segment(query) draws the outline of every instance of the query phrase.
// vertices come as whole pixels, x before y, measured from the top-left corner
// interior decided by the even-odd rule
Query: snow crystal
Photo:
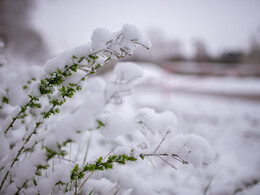
[[[24,182],[33,178],[36,170],[36,168],[30,160],[31,159],[26,159],[26,160],[19,162],[18,166],[17,166],[15,171],[16,177],[15,176],[14,180],[16,184],[16,185],[20,187],[23,186]]]
[[[85,56],[89,54],[90,54],[90,45],[83,45],[81,46],[80,46],[70,50],[68,50],[57,56],[47,61],[46,65],[45,66],[45,72],[48,76],[49,73],[57,71],[57,68],[61,70],[63,70],[64,69],[66,65],[73,65],[72,56],[78,57]]]
[[[50,134],[44,139],[43,144],[43,145],[55,151],[57,151],[57,138],[54,138],[56,137],[52,134]],[[62,133],[61,135],[63,135]]]
[[[16,193],[18,189],[14,183],[10,184],[12,185],[9,185],[6,191],[6,194],[15,194]]]
[[[80,83],[81,79],[86,75],[84,72],[77,72],[77,74],[74,74],[67,78],[62,84],[62,86],[68,86],[70,82],[71,83]]]
[[[122,62],[117,64],[114,69],[114,74],[117,76],[116,81],[127,82],[129,82],[136,79],[137,78],[139,78],[143,76],[143,72],[140,67],[136,64],[131,62]]]
[[[38,97],[40,97],[41,94],[39,88],[39,83],[35,83],[31,84],[30,90],[30,94],[33,96]]]
[[[134,188],[131,194],[146,194],[153,195],[158,194],[154,192],[152,187],[147,178],[143,177],[138,177],[137,172],[133,172],[132,170],[132,166],[130,169],[128,166],[124,166],[122,167],[114,167],[114,169],[109,173],[109,177],[113,180],[120,181],[120,185],[122,188],[131,189],[132,189],[134,185]],[[143,173],[144,168],[143,166],[142,171]]]
[[[17,107],[11,114],[12,119],[13,118],[16,117],[19,112],[20,112],[20,108]]]
[[[33,187],[25,189],[21,190],[25,193],[23,194],[27,194],[30,195],[39,194],[37,188]],[[34,186],[34,184],[29,184],[30,186]]]
[[[73,52],[73,55],[77,57],[89,55],[87,54],[91,53],[91,48],[90,44],[86,44],[84,45],[79,46],[75,48],[74,47],[72,54]]]
[[[96,194],[114,194],[116,191],[116,183],[112,183],[112,182],[105,178],[103,178],[99,180],[94,179],[90,179],[88,180],[88,184],[83,187],[85,187],[84,191],[85,189],[86,194],[89,194],[91,190],[95,189],[94,190],[93,193]],[[99,187],[102,186],[101,188]]]
[[[86,91],[91,94],[102,93],[104,92],[106,83],[105,82],[101,77],[96,76],[96,77],[91,78],[87,80],[88,81],[84,83],[83,90],[87,90]]]
[[[215,158],[215,153],[213,149],[209,143],[203,138],[197,135],[193,134],[190,134],[186,135],[178,135],[171,139],[171,141],[168,147],[168,151],[171,153],[179,155],[181,157],[189,163],[192,164],[196,167],[202,167],[204,163],[205,164],[208,164],[212,162]]]
[[[91,38],[92,42],[91,47],[94,51],[98,51],[103,49],[106,48],[106,44],[110,41],[114,40],[115,38],[115,34],[110,31],[106,29],[99,28],[95,30],[94,29],[93,34]]]
[[[140,109],[136,117],[137,122],[138,122],[143,125],[149,130],[153,133],[160,132],[160,133],[164,133],[167,131],[175,130],[174,129],[177,124],[177,120],[175,116],[172,112],[168,111],[166,111],[162,113],[156,113],[154,109],[148,108],[144,108]]]
[[[125,154],[126,155],[130,155],[131,153],[131,148],[128,146],[121,146],[117,147],[114,151],[114,153],[117,155],[121,155]]]
[[[35,166],[42,164],[46,163],[45,162],[46,154],[45,156],[45,151],[43,150],[39,150],[35,152],[30,156],[30,159]]]
[[[8,141],[5,137],[2,131],[0,133],[0,160],[2,160],[9,152],[9,145]]]
[[[72,55],[72,50],[68,50],[70,51],[66,51],[59,55],[47,61],[46,65],[45,66],[45,72],[48,76],[49,73],[57,71],[57,68],[61,69],[62,70],[63,70],[65,66],[69,61],[72,57],[73,53]]]
[[[134,131],[135,129],[136,131],[136,125],[133,119],[134,118],[132,118],[128,116],[123,113],[112,113],[108,114],[104,114],[101,118],[101,121],[105,123],[105,127],[106,128],[102,129],[103,136],[113,138],[117,136],[126,134]],[[127,125],[127,126],[125,125],[126,123]]]
[[[54,172],[53,178],[57,181],[61,181],[65,183],[69,183],[71,174],[69,167],[66,165],[67,166],[63,165],[58,165],[60,166],[55,167],[55,174]]]
[[[34,66],[31,66],[27,73],[29,78],[32,79],[33,78],[38,79],[35,77],[38,77],[38,75],[42,74],[43,70],[44,72],[44,67],[40,66],[32,65]]]
[[[27,96],[24,92],[24,91],[20,85],[20,81],[19,80],[21,79],[16,79],[16,83],[10,83],[9,86],[8,97],[10,105],[15,106],[20,104],[23,99]]]
[[[55,172],[51,173],[48,177],[49,178],[44,178],[39,181],[37,187],[41,195],[42,194],[49,194],[52,190],[56,183],[60,181],[65,182],[69,182],[70,180],[70,170],[71,170],[69,165],[66,166],[62,165],[56,165],[55,168]]]
[[[125,39],[130,40],[137,40],[142,44],[149,48],[152,46],[150,41],[146,38],[144,37],[142,32],[134,25],[128,24],[127,24],[123,26],[122,30],[122,34],[123,34]]]
[[[43,178],[45,179],[41,179],[38,183],[37,187],[41,195],[42,194],[49,194],[52,190],[53,186],[54,188],[55,183],[53,183],[53,181],[49,178]]]
[[[112,102],[117,104],[121,104],[123,100],[122,99],[123,96],[131,94],[135,85],[137,84],[137,79],[143,76],[143,72],[139,66],[137,64],[128,62],[124,62],[122,63],[118,63],[115,68],[114,71],[115,78],[114,82],[107,84],[105,92],[106,100],[108,102]]]

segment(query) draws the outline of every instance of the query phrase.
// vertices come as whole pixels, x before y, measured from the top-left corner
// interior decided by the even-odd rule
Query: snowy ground
[[[260,145],[260,101],[254,100],[247,100],[239,97],[240,94],[250,95],[260,95],[260,79],[250,78],[202,78],[191,76],[185,76],[171,75],[156,67],[148,66],[143,66],[146,73],[146,79],[143,80],[132,96],[127,98],[124,105],[130,104],[138,108],[146,106],[155,108],[159,112],[169,110],[175,113],[178,119],[178,129],[186,133],[195,133],[206,138],[213,147],[217,155],[214,163],[203,168],[195,168],[183,165],[179,165],[177,171],[166,165],[163,170],[155,165],[155,170],[148,161],[144,171],[155,171],[154,185],[163,186],[170,191],[160,192],[163,194],[233,194],[253,194],[255,195],[260,193],[260,184],[253,185],[260,180],[260,155],[259,151]],[[224,96],[215,96],[214,94],[235,94],[232,98]],[[192,90],[204,93],[185,93]],[[166,138],[165,142],[172,141]]]
[[[202,195],[224,195],[228,194],[251,195],[258,195],[260,191],[260,156],[259,152],[260,144],[260,102],[258,98],[260,94],[260,78],[230,78],[185,76],[170,74],[153,65],[140,65],[144,70],[145,75],[136,88],[133,94],[125,97],[122,105],[114,105],[108,104],[103,114],[112,111],[114,120],[103,129],[96,131],[86,131],[79,144],[70,146],[70,152],[67,158],[72,159],[71,154],[75,154],[75,161],[86,154],[86,162],[93,162],[99,156],[105,156],[117,146],[126,146],[128,150],[132,148],[147,147],[142,143],[147,143],[148,152],[144,150],[146,154],[154,151],[162,139],[161,135],[157,134],[152,138],[150,143],[145,141],[146,137],[139,131],[132,131],[133,127],[123,125],[130,124],[131,115],[141,108],[146,107],[154,108],[159,113],[169,110],[175,114],[178,120],[178,124],[166,138],[157,152],[159,154],[174,150],[175,142],[179,140],[172,141],[176,135],[193,133],[202,136],[210,143],[216,154],[215,160],[210,164],[205,164],[201,167],[196,167],[191,163],[185,165],[171,158],[164,158],[170,165],[156,157],[145,157],[144,160],[139,159],[137,163],[132,163],[122,166],[115,166],[114,170],[95,172],[87,182],[82,190],[87,194],[94,188],[94,194],[114,194],[118,189],[118,195],[142,194],[157,195]],[[76,129],[89,129],[90,121],[88,114],[99,112],[97,108],[102,107],[103,90],[105,82],[96,76],[86,80],[86,90],[71,100],[72,102],[63,108],[65,114],[63,119],[69,119],[67,124],[73,123]],[[49,135],[49,137],[60,138],[71,131],[70,125],[64,125],[59,128],[57,127],[58,136]],[[131,132],[116,138],[117,131],[127,131]],[[158,124],[167,117],[164,117],[150,123]],[[109,72],[103,79],[112,81],[111,76]],[[63,124],[61,120],[52,119],[54,123]],[[121,152],[117,147],[115,153]],[[71,109],[77,111],[70,113]],[[128,73],[132,70],[128,68]],[[177,170],[170,166],[175,166]]]

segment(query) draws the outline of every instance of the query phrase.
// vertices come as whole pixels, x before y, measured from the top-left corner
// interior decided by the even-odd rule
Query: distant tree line
[[[200,62],[209,62],[230,63],[234,63],[238,64],[242,63],[247,64],[260,64],[260,31],[258,40],[257,37],[252,37],[250,44],[250,47],[248,51],[238,50],[231,50],[222,52],[221,54],[215,57],[209,54],[206,46],[204,42],[200,41],[195,42],[194,47],[195,51],[194,55],[191,60],[193,61]],[[176,61],[173,57],[172,61]],[[184,58],[183,58],[182,60],[188,60]]]
[[[149,37],[153,45],[150,52],[140,50],[133,56],[127,60],[139,61],[143,61],[156,63],[160,63],[163,61],[181,62],[182,61],[205,62],[232,64],[260,64],[260,28],[251,39],[249,43],[249,49],[246,51],[241,49],[233,50],[229,50],[221,52],[218,56],[214,56],[210,53],[205,41],[198,39],[193,42],[193,54],[191,57],[187,57],[183,51],[181,42],[178,40],[170,40],[165,38],[162,32],[154,30],[150,32]]]

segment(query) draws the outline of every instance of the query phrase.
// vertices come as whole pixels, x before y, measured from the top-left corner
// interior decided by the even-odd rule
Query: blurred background
[[[183,2],[178,0],[165,0],[161,1],[153,0],[127,0],[123,1],[117,0],[106,1],[102,0],[79,0],[75,1],[65,0],[47,0],[43,1],[29,0],[0,0],[0,65],[8,61],[8,65],[16,67],[20,64],[33,65],[31,64],[43,65],[50,58],[68,49],[90,42],[92,31],[97,28],[106,28],[112,31],[118,31],[125,23],[133,24],[139,27],[151,41],[153,46],[149,51],[139,47],[133,55],[124,60],[146,63],[159,67],[167,73],[190,76],[195,75],[199,79],[211,76],[215,78],[214,86],[202,81],[202,85],[207,84],[207,89],[214,88],[216,90],[206,90],[196,89],[201,93],[219,95],[227,97],[235,97],[260,100],[260,90],[256,83],[252,84],[251,79],[237,79],[241,82],[231,82],[230,88],[224,78],[256,78],[260,76],[260,14],[259,10],[260,0],[208,0],[200,0]],[[178,86],[167,86],[180,91],[193,91],[198,85],[189,87],[178,82]],[[108,65],[100,72],[105,72],[113,67]],[[169,83],[162,77],[164,83]],[[241,93],[236,89],[241,87]],[[221,91],[221,87],[228,88]],[[228,90],[232,91],[227,95]]]
[[[65,0],[48,0],[44,1],[28,0],[0,0],[0,39],[3,51],[3,42],[7,51],[7,55],[11,55],[31,63],[43,64],[49,58],[67,49],[89,42],[93,30],[97,28],[106,28],[112,31],[118,31],[123,24],[129,23],[137,26],[145,32],[152,42],[153,46],[150,52],[140,50],[127,60],[150,62],[161,66],[170,71],[187,74],[242,75],[259,75],[260,53],[260,1],[256,0],[226,0],[201,0],[191,1],[165,0],[161,1],[153,0],[127,0],[123,1],[117,0],[108,1],[102,0],[79,0],[75,1]]]
[[[153,47],[148,51],[142,48],[137,49],[134,54],[125,60],[135,61],[144,68],[146,75],[136,90],[131,100],[127,101],[129,105],[138,108],[145,106],[153,107],[158,111],[171,110],[176,114],[179,121],[179,128],[185,132],[199,134],[208,140],[216,151],[217,155],[216,161],[211,167],[200,172],[183,172],[174,179],[196,177],[198,182],[190,182],[189,186],[191,194],[195,188],[201,190],[210,188],[211,194],[222,194],[221,190],[232,187],[233,192],[241,192],[245,194],[259,194],[260,188],[260,166],[260,157],[259,153],[260,141],[260,11],[260,0],[194,0],[190,1],[172,0],[75,0],[47,0],[43,1],[31,0],[0,0],[0,66],[43,65],[50,58],[68,49],[90,42],[92,31],[97,28],[106,28],[112,31],[119,31],[124,23],[133,24],[140,28],[151,40]],[[179,182],[178,188],[188,190],[187,178],[184,183]],[[211,178],[213,182],[207,183]]]

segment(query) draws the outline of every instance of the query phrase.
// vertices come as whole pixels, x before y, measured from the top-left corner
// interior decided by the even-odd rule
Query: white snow
[[[174,114],[168,111],[166,111],[162,113],[156,113],[154,109],[148,108],[143,108],[141,109],[140,109],[136,117],[137,122],[144,124],[147,128],[149,130],[153,133],[159,132],[162,133],[162,134],[172,130],[172,132],[177,125],[177,120]]]
[[[115,74],[117,78],[115,79],[118,81],[124,82],[128,82],[141,77],[143,76],[143,72],[139,66],[134,63],[130,62],[121,62],[116,65],[114,69],[114,74]]]
[[[29,110],[26,114],[33,113],[23,123],[19,122],[14,123],[13,129],[5,135],[1,132],[0,137],[0,148],[1,181],[4,177],[6,172],[10,171],[13,183],[7,187],[9,181],[5,183],[3,193],[12,194],[28,180],[35,178],[38,183],[36,188],[31,180],[27,183],[29,187],[23,193],[28,194],[34,194],[39,192],[43,194],[61,194],[60,186],[54,186],[58,181],[69,182],[72,168],[78,163],[80,167],[88,163],[92,163],[101,155],[105,160],[108,154],[122,154],[135,155],[139,160],[119,167],[116,163],[113,170],[94,173],[84,186],[83,192],[87,194],[95,187],[94,193],[114,193],[120,188],[118,194],[204,194],[208,185],[208,194],[233,194],[241,188],[240,194],[257,194],[259,190],[259,185],[254,185],[255,181],[260,181],[259,153],[260,141],[260,104],[257,98],[253,101],[246,99],[241,99],[240,95],[259,95],[260,80],[256,78],[229,78],[182,76],[168,73],[157,67],[150,65],[143,65],[143,69],[132,63],[119,63],[113,72],[106,74],[106,81],[101,77],[88,78],[83,85],[83,89],[73,98],[69,100],[60,108],[62,113],[54,116],[47,120],[40,126],[38,134],[32,135],[31,140],[25,145],[20,140],[29,136],[34,131],[35,121],[44,120],[39,111],[47,111],[52,107],[48,103],[48,98],[39,100],[44,104],[41,110]],[[102,29],[97,29],[92,38],[92,44],[79,47],[64,53],[47,62],[45,73],[50,73],[58,68],[62,69],[73,62],[72,55],[76,56],[87,55],[94,51],[105,49],[111,49],[116,52],[121,52],[118,46],[125,46],[130,47],[125,51],[131,54],[136,45],[132,43],[136,39],[140,39],[140,43],[150,47],[149,41],[145,39],[137,28],[131,25],[125,25],[122,30],[115,33]],[[20,87],[35,74],[40,74],[41,68],[35,67],[25,75],[26,79],[21,78],[20,71],[6,75],[1,73],[0,83],[2,87],[1,96],[7,94],[11,105],[5,105],[0,113],[1,131],[19,111],[18,104],[24,105],[27,93]],[[71,138],[74,142],[62,147],[66,152],[64,159],[60,156],[48,162],[50,167],[44,172],[42,177],[35,177],[36,166],[40,164],[46,164],[44,146],[59,152],[59,145]],[[12,161],[21,147],[31,147],[35,144],[35,140],[37,143],[32,153],[23,154],[18,162],[11,168]],[[105,60],[106,52],[98,57],[101,62]],[[69,81],[78,82],[79,73]],[[11,88],[8,92],[4,91],[6,86]],[[31,87],[28,92],[37,93]],[[136,155],[144,155],[144,161]],[[37,87],[39,83],[33,83],[32,87]],[[234,95],[227,99],[226,94]],[[175,154],[176,158],[172,158],[170,154]],[[183,159],[189,163],[183,164]],[[247,188],[252,184],[253,189]],[[138,80],[140,84],[136,86]]]
[[[0,152],[0,159],[2,160],[9,152],[9,145],[8,141],[2,132],[0,132],[0,149],[1,147]]]
[[[94,30],[93,34],[91,38],[92,42],[91,44],[91,48],[95,51],[97,51],[101,50],[105,48],[107,43],[112,40],[115,39],[115,35],[111,32],[109,30],[105,29],[97,28],[99,29]]]

